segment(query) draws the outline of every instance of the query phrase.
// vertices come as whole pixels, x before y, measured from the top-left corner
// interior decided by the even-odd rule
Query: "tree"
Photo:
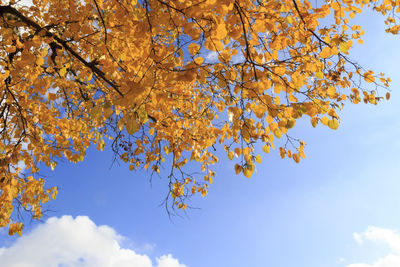
[[[34,0],[33,5],[25,6],[19,1],[0,0],[0,74],[1,78],[0,101],[0,227],[9,226],[9,234],[21,233],[24,224],[13,215],[14,207],[22,208],[36,218],[42,217],[42,204],[57,196],[57,188],[45,188],[45,181],[38,173],[40,167],[55,167],[60,159],[64,158],[72,162],[83,161],[88,146],[95,145],[101,151],[108,141],[116,156],[128,164],[131,171],[141,168],[149,169],[152,174],[157,173],[166,158],[171,170],[168,176],[170,189],[166,199],[166,205],[186,209],[186,197],[196,194],[206,195],[215,173],[211,167],[218,162],[214,150],[224,148],[229,159],[236,161],[235,171],[249,178],[255,169],[255,163],[261,163],[261,156],[255,153],[255,143],[262,143],[262,149],[267,153],[278,143],[281,157],[291,158],[296,162],[305,157],[303,150],[305,143],[288,135],[297,120],[307,115],[315,128],[319,122],[334,130],[338,128],[340,119],[337,114],[346,100],[355,104],[362,102],[375,104],[382,99],[377,89],[389,85],[390,79],[363,68],[347,57],[354,42],[362,43],[363,31],[360,26],[351,24],[351,19],[367,5],[386,16],[387,32],[397,34],[400,29],[394,17],[400,10],[400,1],[354,0],[322,1],[312,4],[306,0],[255,1],[245,0],[107,0],[56,0]],[[195,177],[186,170],[188,165],[196,167],[204,173],[204,178]]]

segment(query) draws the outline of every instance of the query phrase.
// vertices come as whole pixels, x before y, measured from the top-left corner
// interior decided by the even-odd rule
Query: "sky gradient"
[[[390,101],[383,101],[377,106],[363,104],[353,105],[349,103],[340,114],[341,122],[339,129],[335,131],[321,125],[314,129],[307,118],[301,119],[291,133],[307,142],[305,150],[306,158],[298,165],[292,160],[280,160],[278,150],[263,156],[263,164],[257,164],[257,173],[250,179],[234,174],[233,163],[223,158],[216,169],[217,174],[206,198],[196,197],[190,203],[199,209],[189,210],[180,217],[169,218],[165,209],[161,204],[167,192],[166,180],[155,178],[149,183],[149,173],[144,171],[130,172],[124,163],[111,165],[112,152],[108,149],[101,153],[92,148],[83,163],[60,163],[54,171],[45,171],[49,186],[59,185],[59,196],[49,204],[50,210],[42,222],[26,222],[23,238],[9,237],[4,229],[0,231],[0,262],[7,262],[9,266],[17,266],[15,259],[29,259],[29,265],[38,260],[41,264],[28,266],[55,266],[64,258],[68,266],[100,266],[98,262],[117,262],[125,258],[128,263],[103,266],[128,266],[187,267],[240,267],[244,266],[261,267],[400,267],[400,221],[400,159],[399,155],[400,143],[399,95],[400,81],[400,37],[384,33],[383,17],[368,11],[358,19],[365,30],[364,43],[350,50],[351,57],[367,69],[386,73],[392,80]],[[45,247],[53,243],[52,249],[33,249],[34,244]],[[115,251],[114,256],[104,255],[104,251]],[[49,261],[40,262],[39,256]],[[61,251],[66,251],[67,255],[60,256]],[[15,254],[16,248],[24,253]],[[86,246],[78,245],[87,240]],[[75,234],[80,228],[83,234]]]

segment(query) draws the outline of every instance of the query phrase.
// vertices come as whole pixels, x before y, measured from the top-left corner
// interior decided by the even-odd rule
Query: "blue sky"
[[[360,19],[365,30],[364,45],[359,45],[351,51],[352,57],[366,68],[387,74],[392,80],[390,101],[383,101],[377,106],[361,104],[355,105],[348,104],[341,114],[341,123],[337,132],[322,126],[313,129],[308,119],[297,123],[292,135],[300,137],[307,143],[305,151],[307,158],[298,165],[291,160],[281,160],[278,151],[263,157],[263,163],[257,166],[257,173],[250,179],[234,174],[233,163],[223,159],[217,167],[217,175],[207,197],[193,199],[192,204],[200,209],[189,210],[186,215],[170,219],[161,203],[167,191],[166,180],[155,178],[150,186],[147,172],[129,172],[128,167],[122,163],[111,168],[112,153],[108,149],[101,153],[91,148],[84,162],[76,164],[62,163],[52,172],[48,170],[48,184],[60,186],[58,198],[50,203],[49,222],[27,223],[23,238],[9,237],[3,229],[0,233],[0,262],[13,264],[15,260],[50,253],[45,264],[49,266],[60,259],[60,251],[67,251],[71,261],[68,266],[88,266],[83,261],[97,257],[104,262],[107,258],[103,251],[115,250],[114,257],[132,259],[136,266],[181,267],[225,266],[284,267],[391,267],[400,266],[400,226],[400,153],[400,101],[398,90],[400,83],[400,37],[384,33],[383,17],[367,11]],[[53,242],[56,237],[70,241],[54,245],[53,249],[41,250],[33,245],[35,240],[39,247],[47,242]],[[84,238],[93,242],[82,243]],[[81,260],[73,263],[75,258]]]

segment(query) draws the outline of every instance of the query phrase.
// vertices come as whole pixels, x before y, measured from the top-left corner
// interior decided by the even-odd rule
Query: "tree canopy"
[[[215,150],[222,150],[230,160],[235,160],[235,172],[250,178],[261,158],[254,150],[257,143],[267,153],[276,146],[282,158],[287,157],[298,163],[304,156],[305,142],[290,135],[290,130],[300,118],[308,117],[313,127],[320,123],[332,129],[338,129],[340,120],[338,114],[344,103],[378,103],[383,92],[388,100],[390,94],[376,89],[388,87],[390,80],[384,74],[366,70],[348,57],[354,42],[363,44],[361,25],[354,25],[351,20],[366,7],[384,15],[388,33],[398,34],[400,29],[396,19],[400,9],[400,0],[335,0],[310,2],[306,0],[95,0],[34,0],[30,6],[16,0],[0,0],[0,227],[9,226],[9,234],[21,233],[24,224],[14,214],[17,206],[36,218],[42,217],[42,204],[57,196],[57,188],[47,188],[38,169],[47,167],[54,168],[62,158],[75,163],[84,160],[86,149],[93,144],[101,151],[107,143],[117,156],[133,170],[143,168],[156,175],[164,163],[171,169],[165,176],[170,184],[165,203],[184,210],[187,206],[186,199],[195,194],[205,196],[215,174],[212,166],[218,162]],[[188,168],[197,169],[204,174],[193,175]]]

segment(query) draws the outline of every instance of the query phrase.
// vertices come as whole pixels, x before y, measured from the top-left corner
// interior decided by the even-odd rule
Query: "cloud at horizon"
[[[0,247],[0,261],[4,266],[13,267],[18,267],[27,266],[32,267],[51,266],[86,267],[182,267],[188,267],[182,264],[170,254],[161,256],[155,259],[156,263],[154,266],[149,256],[136,253],[133,249],[122,248],[120,244],[125,238],[117,234],[113,228],[105,225],[97,226],[88,216],[78,216],[74,218],[71,216],[63,216],[60,218],[54,217],[50,218],[44,223],[38,226],[29,233],[25,233],[22,237],[18,239],[9,247]]]
[[[391,251],[390,253],[376,260],[372,264],[362,263],[355,263],[347,265],[346,267],[396,267],[400,266],[400,234],[396,231],[392,229],[389,229],[372,226],[369,226],[365,232],[361,233],[353,233],[353,238],[360,246],[367,242],[372,242],[377,244],[381,244],[385,245],[389,247]]]

